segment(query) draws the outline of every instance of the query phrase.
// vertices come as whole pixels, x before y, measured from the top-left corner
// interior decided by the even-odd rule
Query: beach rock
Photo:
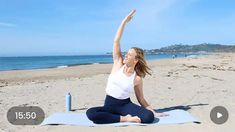
[[[193,77],[201,77],[198,75],[193,75]]]
[[[192,65],[188,65],[184,64],[181,66],[184,66],[188,68],[198,68],[198,66]]]
[[[198,67],[194,65],[191,65],[186,67],[190,68],[198,68]]]
[[[224,81],[222,79],[211,77],[211,79],[220,81]]]
[[[169,73],[165,76],[169,77],[174,73],[172,72],[167,72]]]

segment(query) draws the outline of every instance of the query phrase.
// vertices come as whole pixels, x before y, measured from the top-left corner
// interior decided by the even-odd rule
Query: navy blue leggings
[[[109,123],[113,123],[120,122],[120,116],[125,116],[128,114],[130,114],[132,116],[137,116],[141,119],[141,123],[152,123],[154,120],[154,115],[151,111],[146,109],[146,108],[139,106],[131,102],[130,98],[122,100],[117,99],[112,97],[108,95],[106,95],[105,102],[103,107],[95,107],[91,108],[86,111],[86,114],[89,119],[95,123],[100,124]]]

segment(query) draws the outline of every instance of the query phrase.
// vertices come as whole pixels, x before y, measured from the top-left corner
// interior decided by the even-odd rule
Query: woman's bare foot
[[[132,116],[128,114],[129,115],[123,116],[121,116],[120,121],[121,122],[133,122],[140,123],[141,121],[139,117],[137,116]]]
[[[169,116],[169,114],[156,112],[154,114],[155,117],[160,117]]]

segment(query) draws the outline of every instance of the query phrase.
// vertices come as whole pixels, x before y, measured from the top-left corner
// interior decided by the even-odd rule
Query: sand
[[[39,106],[44,110],[46,117],[56,112],[65,111],[65,93],[70,92],[72,96],[72,109],[76,112],[85,112],[89,108],[95,106],[103,105],[105,94],[105,90],[106,82],[112,66],[112,64],[102,64],[84,65],[71,67],[33,70],[5,71],[0,72],[0,131],[34,131],[38,132],[45,131],[121,131],[183,131],[196,131],[227,132],[235,129],[234,123],[235,115],[235,58],[235,54],[229,53],[222,53],[205,56],[186,58],[154,60],[147,61],[152,71],[152,76],[147,76],[144,80],[144,95],[148,102],[155,108],[165,108],[175,106],[183,106],[187,108],[190,113],[201,121],[201,124],[192,123],[169,125],[139,126],[113,127],[95,127],[73,126],[60,125],[58,126],[18,126],[10,124],[7,120],[6,116],[7,110],[14,106]],[[210,119],[210,110],[217,105],[221,105],[227,108],[229,112],[229,118],[227,122],[221,125],[214,124]],[[133,102],[137,103],[134,93],[131,98]]]

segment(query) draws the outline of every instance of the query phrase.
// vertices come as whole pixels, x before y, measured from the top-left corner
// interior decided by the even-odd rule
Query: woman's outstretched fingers
[[[169,114],[164,113],[160,113],[156,112],[154,114],[155,117],[160,117],[169,116]]]
[[[126,16],[124,20],[125,22],[129,22],[133,17],[133,16],[136,11],[135,9],[133,10]]]
[[[133,16],[136,11],[135,9],[133,10],[128,14],[131,16]]]

